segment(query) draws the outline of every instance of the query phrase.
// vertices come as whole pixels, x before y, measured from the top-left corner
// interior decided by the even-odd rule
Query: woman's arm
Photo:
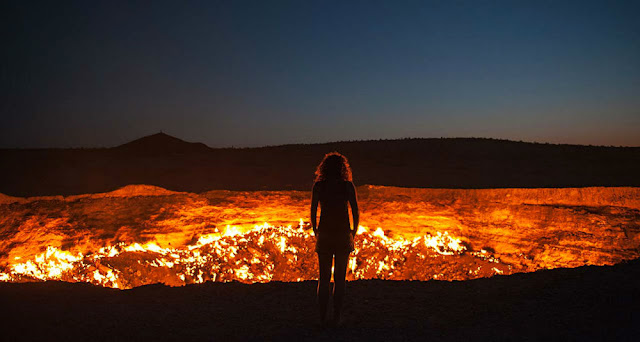
[[[359,225],[359,211],[358,207],[356,190],[354,184],[350,181],[348,187],[349,191],[348,196],[348,200],[351,206],[352,215],[353,219],[353,227],[351,232],[354,237],[357,232]]]
[[[316,182],[313,187],[312,192],[311,208],[311,212],[310,216],[311,220],[312,228],[315,236],[317,236],[317,218],[318,196],[318,183]]]

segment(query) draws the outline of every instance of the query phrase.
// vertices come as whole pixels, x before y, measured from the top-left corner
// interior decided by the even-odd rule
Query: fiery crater
[[[245,282],[296,281],[316,279],[317,269],[313,236],[307,218],[310,193],[299,191],[264,191],[252,192],[212,191],[200,194],[174,192],[151,186],[135,185],[104,194],[18,198],[0,195],[0,280],[18,282],[50,279],[89,282],[107,287],[128,288],[159,282],[174,286],[209,281],[240,281]],[[547,268],[611,264],[638,257],[640,242],[640,192],[638,188],[512,189],[464,190],[415,189],[375,186],[358,187],[362,224],[356,237],[356,249],[349,262],[348,279],[440,280],[461,280]]]

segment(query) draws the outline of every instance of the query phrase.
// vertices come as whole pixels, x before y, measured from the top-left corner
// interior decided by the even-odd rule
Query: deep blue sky
[[[414,137],[489,137],[540,142],[640,146],[640,1],[386,1],[273,1],[202,1],[185,5],[179,1],[155,2],[150,6],[87,1],[64,5],[53,1],[36,4],[28,1],[2,2],[2,23],[0,147],[80,147],[113,146],[160,130],[189,141],[200,141],[212,146],[253,146],[345,140]]]

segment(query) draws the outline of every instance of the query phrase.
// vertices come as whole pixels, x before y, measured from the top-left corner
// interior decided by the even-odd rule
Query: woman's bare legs
[[[349,253],[339,253],[335,255],[335,262],[333,278],[334,278],[334,291],[333,295],[334,307],[334,322],[336,325],[340,324],[340,319],[342,306],[346,288],[346,274],[348,263],[349,257]]]
[[[319,308],[321,323],[323,326],[326,325],[327,320],[326,315],[329,298],[331,289],[330,287],[332,262],[333,260],[333,255],[330,253],[318,253],[319,269],[319,277],[317,291],[317,296]]]

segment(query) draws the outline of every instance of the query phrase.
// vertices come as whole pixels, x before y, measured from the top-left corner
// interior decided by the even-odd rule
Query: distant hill
[[[316,144],[302,144],[252,148],[210,148],[200,143],[189,143],[160,132],[113,148],[91,149],[0,149],[0,192],[11,196],[66,195],[110,191],[129,184],[149,184],[176,191],[201,192],[214,189],[247,190],[309,190],[313,182],[313,171],[326,152],[339,151],[348,157],[352,166],[356,185],[367,184],[430,188],[580,187],[589,186],[640,186],[640,147],[613,147],[530,143],[491,139],[463,138],[378,140]]]
[[[207,152],[211,149],[203,143],[195,143],[187,142],[161,132],[155,134],[143,137],[116,147],[113,149],[126,153],[142,155],[158,155],[180,153],[188,153]]]

